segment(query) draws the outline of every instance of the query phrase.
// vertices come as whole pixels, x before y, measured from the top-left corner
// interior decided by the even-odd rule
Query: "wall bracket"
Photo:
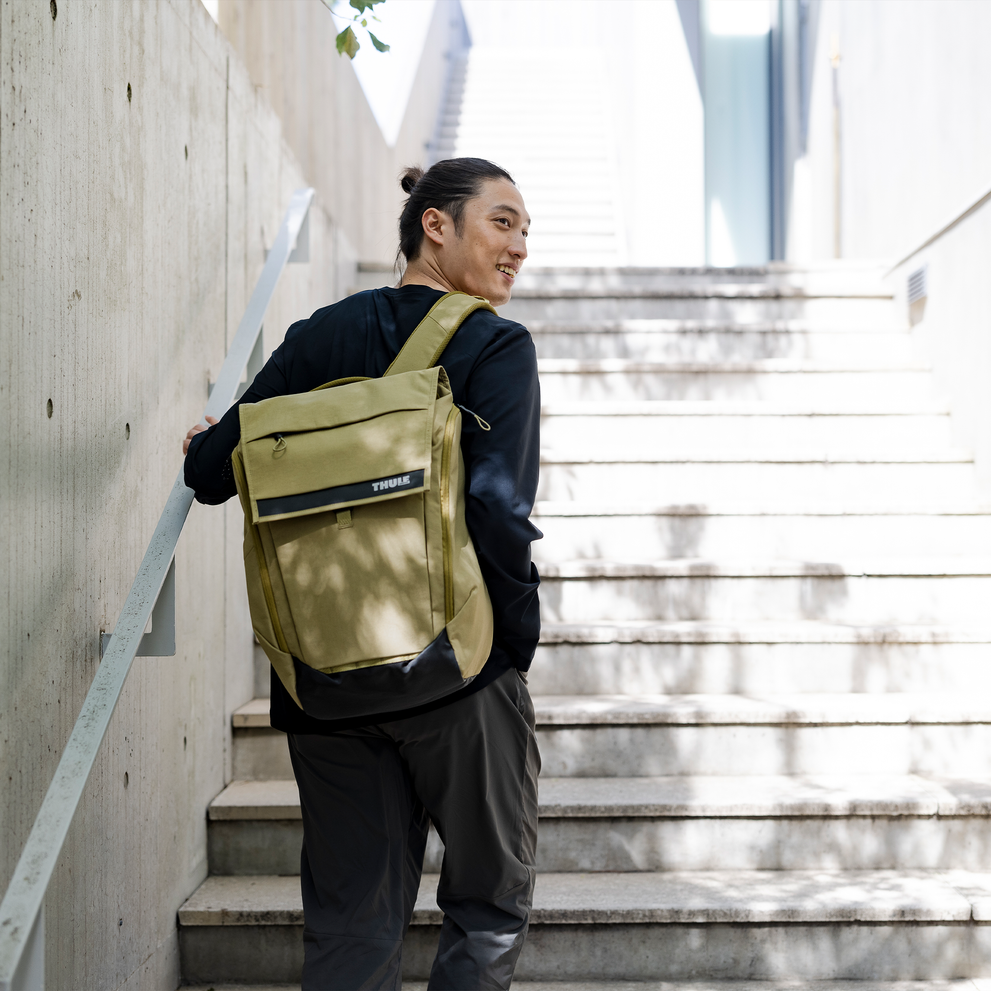
[[[173,557],[152,612],[151,623],[151,631],[143,635],[136,656],[170,657],[176,655],[175,618],[175,558]],[[100,631],[100,655],[101,661],[109,646],[113,633]]]

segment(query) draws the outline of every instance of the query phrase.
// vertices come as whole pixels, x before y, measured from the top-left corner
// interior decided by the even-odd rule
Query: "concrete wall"
[[[836,237],[836,165],[839,169],[839,255],[849,258],[887,258],[893,263],[922,244],[991,187],[991,59],[991,2],[984,0],[857,0],[821,0],[813,69],[808,152],[797,168],[790,258],[796,261],[833,257]],[[991,500],[991,403],[987,383],[991,378],[991,309],[985,286],[991,262],[991,209],[986,205],[926,249],[914,255],[891,274],[890,283],[910,315],[905,297],[907,275],[927,263],[929,296],[911,315],[922,352],[932,361],[940,393],[950,401],[958,443],[975,452],[983,489]],[[833,74],[831,54],[840,55],[835,77],[839,114],[839,156],[835,158]]]
[[[955,438],[961,447],[974,451],[983,498],[991,505],[991,362],[991,302],[987,290],[988,273],[991,268],[991,199],[952,229],[896,267],[889,277],[890,286],[899,298],[923,352],[932,363],[937,390],[952,406]],[[907,276],[925,265],[928,295],[910,308],[907,301]]]
[[[991,180],[991,62],[986,56],[991,42],[991,2],[983,0],[875,0],[822,0],[817,31],[808,153],[799,208],[804,216],[793,257],[833,257],[833,147],[831,49],[835,44],[841,58],[837,72],[840,111],[841,217],[841,252],[843,257],[900,257],[935,231],[941,224],[985,189]]]
[[[346,233],[357,259],[365,263],[392,264],[398,244],[396,224],[404,197],[396,179],[402,166],[425,163],[447,77],[447,53],[453,21],[460,21],[455,0],[438,0],[396,145],[390,148],[380,131],[349,59],[337,56],[335,47],[336,25],[322,0],[219,0],[219,24],[247,68],[252,81],[282,119],[285,136],[310,180],[326,193],[327,209]],[[389,57],[362,50],[356,58]],[[391,40],[396,45],[404,43],[402,38]]]
[[[60,0],[55,4],[4,0],[0,8],[0,403],[4,426],[0,459],[0,638],[0,837],[0,890],[5,888],[98,663],[98,633],[112,628],[181,461],[181,438],[197,420],[293,189],[312,181],[313,159],[297,157],[282,136],[282,124],[199,1],[99,2]],[[229,712],[252,696],[251,637],[243,588],[240,509],[194,506],[177,554],[177,657],[136,659],[61,858],[47,898],[47,973],[49,988],[174,988],[178,982],[175,912],[206,874],[205,808],[229,778]],[[383,178],[377,131],[360,94],[340,74],[342,92],[322,91],[340,110],[328,127],[349,128],[349,146],[365,158],[326,160],[310,224],[311,263],[287,268],[268,318],[267,351],[288,324],[345,292],[347,242],[374,245],[379,227],[361,225],[366,169]]]

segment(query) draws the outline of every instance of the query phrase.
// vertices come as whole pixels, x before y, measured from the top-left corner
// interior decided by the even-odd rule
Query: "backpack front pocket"
[[[269,525],[280,575],[289,602],[303,662],[324,671],[342,670],[415,656],[434,639],[429,588],[428,561],[424,521],[424,496],[417,494],[350,507],[348,525],[342,526],[335,511],[286,518]],[[333,657],[333,665],[327,666],[326,658]]]

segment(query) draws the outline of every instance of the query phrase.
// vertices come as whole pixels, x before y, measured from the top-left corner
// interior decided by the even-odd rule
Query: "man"
[[[286,732],[300,796],[304,830],[301,872],[305,925],[304,989],[400,989],[402,945],[418,891],[429,820],[446,845],[437,899],[445,915],[429,989],[508,989],[527,930],[534,880],[539,757],[534,736],[534,713],[524,679],[539,637],[538,576],[530,560],[530,542],[541,535],[529,522],[539,467],[539,394],[534,347],[525,328],[482,309],[467,318],[441,356],[457,403],[478,416],[463,416],[466,518],[492,602],[495,632],[492,650],[483,671],[466,687],[432,704],[358,719],[317,720],[302,712],[273,673],[271,725]],[[436,163],[428,172],[408,168],[401,182],[409,196],[399,221],[400,249],[407,263],[400,286],[356,294],[292,326],[241,402],[300,392],[345,376],[380,376],[433,304],[447,291],[483,296],[496,306],[506,303],[525,256],[529,220],[522,197],[508,173],[483,159],[453,159]],[[240,435],[236,406],[209,428],[194,426],[186,437],[186,480],[202,503],[217,504],[236,494],[229,459]]]

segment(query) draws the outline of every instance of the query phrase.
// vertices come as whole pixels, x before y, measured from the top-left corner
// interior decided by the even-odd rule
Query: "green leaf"
[[[363,18],[362,18],[360,23],[362,27],[367,28],[367,19]]]
[[[360,45],[350,25],[336,36],[336,46],[339,54],[347,54],[352,60],[360,49]]]
[[[385,52],[389,51],[391,46],[382,42],[370,31],[368,31],[369,36],[375,48],[380,52]]]
[[[360,15],[366,10],[370,10],[378,3],[385,2],[385,0],[349,0],[349,5],[353,8],[357,10]]]

